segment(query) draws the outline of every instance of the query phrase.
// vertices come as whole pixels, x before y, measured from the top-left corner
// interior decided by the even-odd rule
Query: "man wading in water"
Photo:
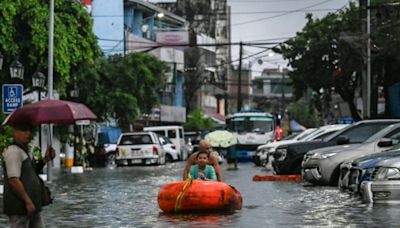
[[[199,151],[203,151],[209,154],[209,165],[213,166],[215,170],[218,182],[219,181],[220,182],[224,181],[222,179],[221,170],[220,166],[218,162],[218,153],[213,151],[211,146],[206,140],[202,140],[199,144]],[[183,180],[185,180],[188,178],[189,172],[191,166],[196,164],[198,152],[194,152],[196,153],[191,154],[186,163],[186,164],[183,175]]]

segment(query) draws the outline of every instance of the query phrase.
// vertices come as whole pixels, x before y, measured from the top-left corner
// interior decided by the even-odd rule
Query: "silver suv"
[[[323,185],[337,185],[339,180],[340,166],[343,162],[365,155],[386,150],[400,141],[400,120],[398,120],[398,124],[391,124],[385,127],[382,124],[373,126],[369,125],[365,125],[365,127],[355,131],[354,134],[366,134],[364,131],[377,132],[361,143],[350,144],[327,147],[309,151],[304,157],[302,165],[302,171],[303,179],[314,184]],[[384,128],[382,130],[378,131],[380,128]],[[360,132],[361,129],[364,133]]]
[[[160,136],[153,132],[132,132],[130,133],[122,133],[118,140],[116,152],[115,162],[117,166],[124,165],[148,165],[153,164],[160,165],[166,163],[166,153],[159,139]]]

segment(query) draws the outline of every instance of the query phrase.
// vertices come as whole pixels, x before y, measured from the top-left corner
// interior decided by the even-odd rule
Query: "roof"
[[[146,11],[146,10],[152,12],[159,12],[164,14],[165,15],[165,19],[167,19],[178,22],[179,23],[185,24],[186,20],[184,18],[170,12],[166,10],[151,3],[141,0],[125,0],[125,2],[124,3],[129,5],[129,4],[133,5],[135,4],[143,10]]]

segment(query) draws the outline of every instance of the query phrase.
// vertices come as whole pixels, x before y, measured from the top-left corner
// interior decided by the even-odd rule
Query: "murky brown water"
[[[197,214],[169,215],[161,212],[157,203],[157,195],[160,188],[167,183],[180,180],[184,162],[180,162],[164,166],[153,167],[96,168],[91,172],[86,172],[82,174],[71,174],[61,171],[57,175],[57,179],[50,186],[56,199],[53,205],[46,207],[42,213],[45,219],[47,227],[209,227],[271,227],[314,226],[389,227],[399,226],[400,218],[400,205],[370,205],[362,204],[358,198],[338,191],[335,187],[307,187],[300,183],[284,182],[253,182],[252,177],[257,174],[267,174],[266,170],[255,166],[251,163],[240,163],[238,171],[228,171],[223,164],[223,174],[225,181],[234,186],[242,193],[244,206],[242,210],[229,214]],[[7,219],[6,215],[0,215],[0,226],[7,227]]]

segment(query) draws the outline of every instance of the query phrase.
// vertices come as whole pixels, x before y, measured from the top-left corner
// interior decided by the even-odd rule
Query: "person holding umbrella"
[[[221,182],[223,181],[222,177],[221,170],[218,160],[218,155],[216,155],[216,152],[213,152],[211,144],[207,141],[206,140],[202,140],[199,144],[199,151],[192,154],[191,154],[186,163],[183,175],[183,180],[185,180],[188,178],[190,169],[192,165],[196,165],[197,163],[197,156],[199,152],[203,152],[205,152],[209,155],[208,164],[214,167],[218,181]]]
[[[4,150],[3,153],[5,172],[4,179],[5,179],[3,200],[4,212],[9,218],[10,227],[44,227],[44,223],[41,217],[40,212],[42,207],[41,196],[42,183],[38,174],[43,168],[46,163],[55,157],[55,152],[53,148],[49,146],[42,160],[36,161],[28,145],[32,139],[32,132],[33,126],[21,123],[21,124],[10,125],[13,129],[13,143]]]

